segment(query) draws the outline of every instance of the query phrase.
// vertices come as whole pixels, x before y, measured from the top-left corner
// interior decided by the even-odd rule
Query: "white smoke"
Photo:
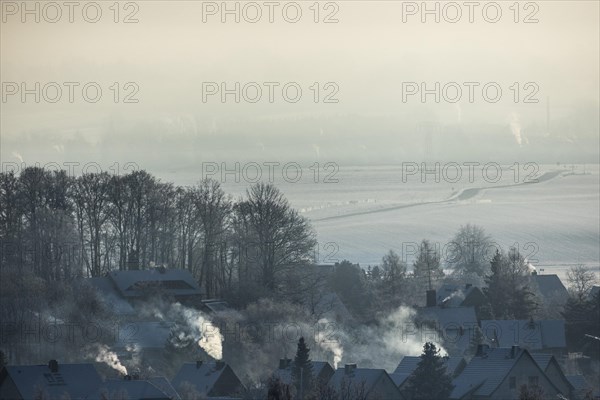
[[[96,362],[101,362],[106,364],[120,373],[124,375],[128,374],[126,367],[122,365],[116,353],[110,350],[108,346],[104,345],[98,345],[97,352],[95,359]]]
[[[222,360],[222,347],[223,337],[218,327],[212,324],[210,320],[201,312],[184,306],[179,303],[175,303],[172,308],[176,313],[180,315],[188,326],[192,331],[194,340],[197,340],[197,344],[210,356],[217,360]],[[178,338],[183,340],[187,338],[185,333],[181,332]]]
[[[12,155],[16,158],[22,163],[24,162],[23,158],[20,153],[19,153],[15,151],[14,152],[13,150]]]
[[[518,115],[515,113],[511,113],[510,118],[510,128],[513,135],[518,145],[521,146],[522,144],[521,126]]]
[[[342,360],[343,354],[343,348],[339,340],[335,337],[331,337],[324,331],[319,330],[315,338],[317,343],[323,350],[330,351],[333,355],[334,368],[337,369],[338,365]],[[332,325],[327,319],[323,318],[318,321],[318,325],[326,327]]]
[[[416,310],[402,306],[380,319],[376,325],[349,330],[338,325],[333,330],[329,328],[325,329],[326,336],[316,334],[317,345],[322,349],[333,353],[335,366],[342,361],[356,363],[363,367],[382,368],[392,372],[404,356],[418,356],[422,354],[424,342],[433,342],[443,355],[448,353],[441,345],[441,340],[436,340],[429,335],[430,331],[422,331],[415,323]],[[320,323],[328,321],[320,319]]]

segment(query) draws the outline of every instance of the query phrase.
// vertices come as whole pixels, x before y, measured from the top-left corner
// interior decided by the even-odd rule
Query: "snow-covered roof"
[[[115,348],[125,348],[134,346],[141,349],[153,348],[158,349],[164,348],[171,333],[171,328],[175,325],[170,322],[139,321],[137,322],[132,322],[119,325],[118,337],[114,345]]]
[[[173,400],[172,397],[148,381],[142,380],[135,380],[115,379],[113,380],[108,380],[102,384],[100,388],[95,391],[88,399],[91,400],[103,400],[107,398],[112,399],[122,399],[167,400]]]
[[[223,362],[217,361],[210,361],[206,362],[187,363],[183,364],[171,382],[173,387],[178,390],[184,382],[188,382],[194,386],[199,393],[210,395],[219,383],[219,380],[226,374],[228,374],[227,379],[234,379],[236,382],[224,382],[233,393],[236,389],[236,385],[241,388],[243,388],[241,383],[231,368]],[[219,395],[219,393],[212,393],[212,395]]]
[[[181,269],[167,269],[153,268],[155,269],[143,270],[112,271],[107,275],[114,283],[122,296],[127,297],[134,297],[141,296],[145,287],[158,287],[167,294],[176,296],[193,295],[201,295],[201,290],[196,281],[188,271]]]
[[[353,385],[364,385],[365,395],[371,393],[382,379],[388,379],[393,383],[393,381],[384,369],[375,369],[351,367],[346,366],[337,369],[329,381],[330,386],[337,390],[343,386],[347,382]]]
[[[118,315],[132,315],[136,312],[129,302],[122,297],[109,277],[93,277],[86,279],[86,282],[95,289],[110,310]]]
[[[477,396],[490,396],[502,382],[516,363],[524,356],[529,356],[526,350],[522,349],[504,348],[493,348],[480,355],[473,357],[469,363],[457,378],[453,379],[454,388],[450,397],[453,399],[460,399],[470,392]],[[542,375],[544,371],[540,371]]]
[[[566,348],[565,327],[564,320],[481,320],[481,329],[485,337],[491,342],[500,347],[509,347],[513,345],[517,345],[530,349],[537,350],[549,348]]]
[[[23,399],[34,399],[40,393],[44,393],[49,398],[55,398],[59,399],[68,395],[71,400],[87,399],[90,394],[103,383],[101,378],[93,365],[89,363],[73,364],[60,364],[59,362],[57,371],[52,371],[48,365],[37,365],[5,366],[4,371],[0,377],[0,386],[7,376],[11,378]]]

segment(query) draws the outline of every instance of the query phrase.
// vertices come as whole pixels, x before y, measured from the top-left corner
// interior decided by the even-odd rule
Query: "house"
[[[178,393],[174,388],[169,380],[164,377],[153,377],[144,379],[159,389],[163,392],[168,396],[170,400],[185,400],[180,397]]]
[[[218,299],[206,299],[201,301],[201,306],[202,310],[208,313],[215,314],[230,311],[231,309],[229,305],[226,301]]]
[[[343,393],[348,394],[353,397],[368,399],[398,399],[403,398],[395,383],[384,369],[377,369],[357,368],[357,364],[346,364],[345,367],[337,369],[329,381],[328,386],[339,393]]]
[[[569,393],[572,397],[573,393],[574,387],[565,375],[557,360],[553,355],[544,353],[529,353],[532,357],[547,376],[562,393]]]
[[[589,293],[589,299],[592,300],[596,298],[600,292],[600,286],[596,285],[594,285],[591,289]]]
[[[564,320],[487,320],[481,321],[481,329],[484,336],[492,347],[509,347],[515,345],[539,352],[548,352],[556,354],[560,354],[564,353],[566,349],[565,326]]]
[[[135,315],[135,311],[131,304],[126,299],[122,297],[112,281],[106,277],[93,277],[85,279],[85,283],[95,290],[107,308],[111,310],[115,315],[122,316],[130,316]]]
[[[462,356],[468,349],[475,334],[475,331],[478,325],[475,309],[474,307],[456,307],[444,308],[435,306],[426,307],[417,309],[417,315],[415,319],[420,329],[421,341],[425,341],[432,340],[442,342],[449,355],[458,356]]]
[[[136,350],[134,351],[153,349],[160,350],[164,348],[170,338],[171,330],[175,325],[174,323],[162,321],[138,321],[119,325],[118,330],[118,335],[113,347],[119,351],[125,349]]]
[[[479,288],[470,284],[461,285],[443,284],[436,292],[437,305],[441,307],[481,307],[487,303],[487,298]]]
[[[199,393],[209,397],[226,396],[234,396],[243,394],[246,390],[244,386],[238,377],[229,365],[221,361],[208,362],[198,361],[195,363],[185,363],[179,370],[171,382],[173,387],[178,391],[190,385]]]
[[[592,386],[588,384],[583,375],[566,375],[566,377],[573,388],[572,394],[572,398],[577,400],[584,399],[588,392],[592,391]]]
[[[421,360],[421,356],[404,356],[395,370],[390,376],[394,382],[402,392],[409,378],[416,369],[418,364]],[[447,372],[453,377],[457,377],[467,364],[467,363],[464,357],[445,357],[444,362]]]
[[[312,368],[313,376],[316,382],[327,383],[333,375],[335,371],[329,362],[325,361],[312,361]],[[279,378],[282,383],[289,385],[293,383],[292,376],[292,371],[293,361],[290,359],[284,358],[286,359],[280,359],[279,363],[279,367],[273,374],[273,376]]]
[[[180,302],[189,302],[200,298],[202,292],[197,282],[188,271],[181,269],[168,269],[161,267],[145,270],[121,270],[108,272],[104,277],[89,278],[85,281],[96,289],[105,299],[109,304],[114,304],[118,307],[118,311],[128,315],[132,313],[123,303],[123,300],[132,300],[146,296],[150,293],[154,295],[158,293],[173,297]],[[122,300],[116,302],[115,298]]]
[[[92,364],[60,364],[55,360],[50,360],[48,365],[5,366],[0,372],[0,399],[21,400],[29,400],[37,398],[59,399],[68,398],[72,400],[87,399],[89,395],[101,385],[102,381],[100,376]]]
[[[555,274],[539,275],[541,274],[532,274],[524,277],[532,290],[541,296],[541,301],[542,303],[551,307],[561,307],[565,305],[569,296],[568,292],[559,277]]]
[[[106,381],[91,395],[86,399],[93,400],[131,399],[142,400],[171,400],[180,399],[178,395],[174,398],[172,394],[168,394],[147,380],[137,380],[128,375],[121,379],[111,379]]]
[[[312,314],[317,315],[321,318],[326,318],[331,321],[340,322],[338,323],[354,321],[354,318],[336,292],[326,292],[320,294],[316,300],[306,299],[304,302]]]
[[[491,348],[485,345],[480,345],[475,356],[471,360],[460,374],[453,380],[454,388],[451,394],[450,399],[499,399],[506,400],[519,398],[519,392],[522,385],[537,385],[543,390],[547,398],[556,398],[560,394],[567,397],[569,393],[562,393],[552,381],[546,375],[528,351],[515,346],[504,348]]]

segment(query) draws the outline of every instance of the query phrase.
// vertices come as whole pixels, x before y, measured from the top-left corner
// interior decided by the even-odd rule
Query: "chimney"
[[[279,360],[279,369],[284,369],[288,368],[291,362],[291,359],[284,358]]]
[[[57,360],[53,359],[51,359],[48,364],[49,368],[52,373],[57,373],[58,371],[58,364]]]
[[[436,296],[436,290],[427,290],[426,293],[426,306],[429,307],[434,307],[437,305]]]
[[[490,348],[490,346],[486,344],[478,344],[477,347],[476,356],[478,357],[482,357],[487,354],[487,353]]]
[[[200,369],[203,363],[203,361],[199,360],[197,361],[196,362],[196,368],[199,369]]]
[[[357,368],[357,364],[345,364],[345,374],[349,374],[353,373],[356,368]]]
[[[520,347],[517,345],[513,345],[511,348],[511,350],[510,357],[514,359],[516,357],[520,350]]]
[[[166,267],[165,269],[164,265],[162,265],[157,268],[159,272],[159,273],[164,274],[166,273]]]

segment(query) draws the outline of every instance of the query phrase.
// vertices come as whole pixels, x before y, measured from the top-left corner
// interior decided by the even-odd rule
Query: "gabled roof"
[[[543,371],[547,371],[546,370],[551,361],[554,355],[542,353],[529,353]]]
[[[390,376],[390,377],[396,386],[399,388],[406,382],[411,375],[411,373],[403,373],[395,372],[388,375]]]
[[[210,312],[217,313],[231,310],[231,309],[227,302],[223,300],[215,299],[205,299],[207,300],[202,300],[202,305],[206,307]]]
[[[474,286],[470,285],[464,286],[460,285],[448,284],[443,284],[436,292],[437,297],[436,299],[439,306],[443,305],[446,307],[460,307],[465,299],[469,297],[473,293],[476,291],[480,291],[480,289]]]
[[[583,375],[565,375],[565,376],[571,385],[573,386],[574,390],[580,392],[585,391],[590,388]]]
[[[418,364],[421,360],[421,356],[404,356],[394,372],[394,374],[398,373],[401,374],[412,374],[416,369]],[[443,359],[448,373],[452,376],[458,373],[466,364],[466,360],[462,357],[447,357]]]
[[[148,381],[142,380],[130,380],[121,379],[117,380],[108,380],[87,399],[92,400],[101,400],[117,398],[147,400],[173,400],[170,396]]]
[[[594,299],[598,294],[600,291],[600,286],[596,285],[594,285],[591,289],[589,293],[589,295],[590,299]]]
[[[91,278],[86,278],[85,282],[95,289],[107,306],[117,315],[130,315],[135,314],[135,311],[129,302],[122,297],[109,277],[93,277]]]
[[[533,322],[529,320],[481,320],[481,329],[487,340],[500,347],[509,347],[513,345],[517,345],[531,349],[537,350],[549,348],[562,348],[566,347],[565,329],[564,320],[534,320]]]
[[[291,361],[290,365],[285,368],[279,368],[274,371],[273,375],[281,380],[282,383],[287,384],[292,384],[292,367],[293,361]],[[312,365],[313,377],[317,378],[325,368],[329,367],[333,372],[333,367],[326,361],[312,361]]]
[[[188,271],[181,269],[167,269],[153,268],[155,269],[142,270],[111,271],[108,276],[116,286],[122,296],[127,297],[134,297],[141,296],[145,287],[158,287],[164,292],[175,296],[194,295],[200,295],[201,291],[196,281]]]
[[[174,389],[169,380],[164,377],[154,377],[146,379],[146,380],[166,394],[172,400],[182,400],[176,390]]]
[[[383,379],[388,379],[393,383],[393,381],[384,369],[354,368],[349,372],[347,368],[341,367],[336,370],[329,382],[330,386],[337,390],[341,387],[345,380],[357,385],[364,384],[365,392],[367,395],[375,389],[379,381]]]
[[[47,394],[49,398],[63,398],[66,393],[72,400],[85,399],[92,392],[102,384],[101,378],[92,364],[58,364],[58,371],[52,372],[48,365],[5,366],[0,377],[0,383],[9,376],[24,399],[34,399],[39,392]]]
[[[458,377],[453,380],[454,388],[450,397],[453,399],[461,399],[467,394],[471,392],[476,396],[490,396],[504,380],[514,366],[519,362],[522,357],[532,358],[526,350],[517,348],[493,348],[480,355],[473,357],[469,363]],[[540,375],[545,374],[540,368]],[[532,359],[532,364],[537,365]]]
[[[540,293],[545,299],[549,300],[553,300],[566,301],[568,297],[568,292],[560,279],[556,274],[552,274],[542,275],[537,274],[535,275],[527,275],[528,282],[537,287]]]
[[[171,382],[173,387],[178,391],[183,382],[188,382],[194,386],[199,392],[210,396],[221,378],[223,376],[227,373],[231,376],[235,376],[241,387],[241,383],[231,368],[223,362],[218,361],[214,362],[210,361],[208,362],[186,363],[182,365],[178,372]],[[236,388],[231,388],[232,392]]]
[[[353,320],[353,317],[343,302],[340,298],[336,293],[332,291],[332,292],[323,293],[314,307],[317,314],[321,314],[324,316],[330,317],[337,321],[348,321]]]
[[[133,346],[143,349],[151,348],[160,349],[164,348],[171,333],[171,329],[174,325],[173,323],[161,321],[160,322],[148,321],[137,321],[119,325],[119,333],[118,338],[114,345],[115,348],[125,348]]]
[[[417,314],[420,321],[437,321],[439,329],[459,329],[459,327],[467,328],[477,326],[477,319],[474,307],[454,307],[450,308],[430,307],[419,308]]]

